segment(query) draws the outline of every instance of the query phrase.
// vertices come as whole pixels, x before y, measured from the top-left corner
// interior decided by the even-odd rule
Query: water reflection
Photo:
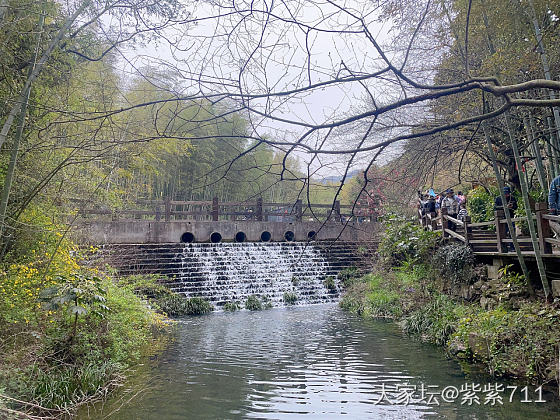
[[[467,380],[485,384],[490,378],[482,377],[466,379],[456,362],[446,359],[438,349],[405,338],[394,324],[380,321],[367,322],[342,312],[335,306],[320,305],[257,312],[219,313],[203,317],[180,320],[176,342],[153,366],[135,376],[128,390],[122,391],[120,397],[89,413],[90,418],[131,419],[264,418],[287,419],[302,416],[319,419],[338,418],[358,418],[417,419],[421,418],[476,419],[553,418],[558,416],[558,403],[534,404],[509,403],[504,393],[504,406],[463,406],[460,402],[431,405],[425,401],[408,404],[394,404],[398,394],[392,390],[405,384],[437,386],[440,391],[447,386],[461,387]],[[146,389],[113,414],[114,410],[141,388]],[[382,386],[387,390],[387,397],[383,399]]]

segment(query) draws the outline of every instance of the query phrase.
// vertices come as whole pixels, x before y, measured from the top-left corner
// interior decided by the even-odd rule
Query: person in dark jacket
[[[436,206],[435,197],[431,196],[428,196],[428,199],[424,206],[426,213],[435,213],[436,211]]]
[[[511,193],[510,187],[505,186],[503,190],[506,200],[506,204],[505,207],[502,203],[502,199],[500,195],[495,198],[495,202],[494,209],[497,210],[503,210],[509,214],[513,219],[515,210],[517,210],[518,206],[517,201]]]
[[[550,186],[548,198],[548,202],[550,214],[554,215],[558,215],[560,212],[560,176],[557,176],[552,182]],[[549,225],[552,230],[556,235],[557,238],[560,237],[560,223],[553,221],[549,221]]]
[[[550,186],[548,198],[549,209],[551,214],[557,215],[560,210],[560,176],[557,176],[552,182]]]

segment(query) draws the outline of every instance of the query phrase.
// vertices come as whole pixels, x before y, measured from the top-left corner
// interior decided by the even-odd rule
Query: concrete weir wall
[[[103,244],[145,244],[195,242],[211,242],[211,235],[219,232],[220,240],[213,242],[235,242],[237,237],[238,242],[263,242],[306,241],[311,239],[317,241],[334,240],[360,242],[365,241],[371,241],[378,229],[378,223],[350,223],[346,224],[331,222],[324,225],[316,222],[292,222],[226,221],[165,221],[143,220],[120,220],[116,221],[82,221],[77,227],[77,232],[80,237],[87,238],[88,243]],[[245,235],[238,235],[241,231]]]

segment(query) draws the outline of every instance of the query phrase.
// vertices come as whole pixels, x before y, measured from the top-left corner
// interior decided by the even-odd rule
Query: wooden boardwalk
[[[473,223],[468,215],[463,221],[447,215],[446,209],[441,209],[440,214],[432,213],[424,214],[419,204],[418,213],[419,222],[426,230],[441,231],[443,239],[457,240],[471,246],[475,255],[491,257],[501,257],[517,259],[517,255],[513,249],[513,241],[507,233],[507,222],[502,211],[495,211],[495,221]],[[543,259],[557,259],[560,264],[560,238],[554,238],[553,230],[550,222],[560,224],[560,217],[548,214],[546,203],[537,203],[535,207],[535,219],[538,235],[538,246]],[[526,236],[518,236],[517,240],[520,246],[522,255],[530,259],[535,258],[535,252],[531,238]],[[511,218],[514,223],[527,222],[527,217]],[[456,228],[452,229],[454,223]]]

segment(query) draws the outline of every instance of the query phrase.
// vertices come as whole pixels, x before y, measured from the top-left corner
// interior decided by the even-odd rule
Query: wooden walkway
[[[464,220],[459,220],[447,215],[446,209],[441,209],[440,214],[432,213],[423,214],[420,204],[418,210],[419,223],[427,230],[441,231],[444,239],[453,239],[470,245],[476,255],[480,256],[518,258],[513,250],[513,241],[507,233],[507,222],[502,211],[495,211],[495,221],[473,223],[468,215]],[[546,203],[536,203],[535,218],[538,235],[538,247],[543,258],[560,260],[560,238],[554,238],[553,231],[550,226],[550,222],[560,224],[560,217],[548,214]],[[526,236],[518,236],[517,239],[523,255],[531,259],[535,257],[533,245],[531,238]],[[511,218],[514,223],[527,222],[527,217]],[[457,225],[455,229],[451,229],[453,224]]]

